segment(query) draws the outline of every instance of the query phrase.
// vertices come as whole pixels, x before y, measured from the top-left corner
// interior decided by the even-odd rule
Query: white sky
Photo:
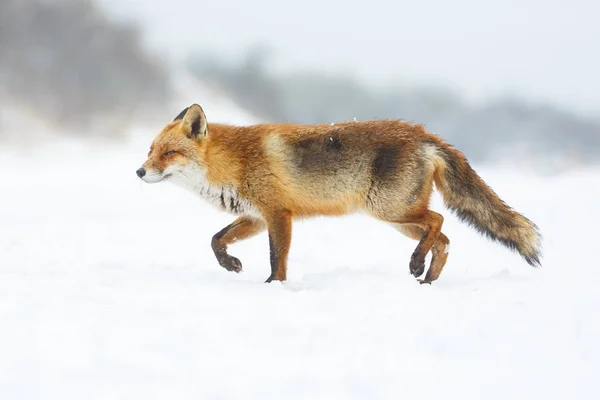
[[[180,57],[187,52],[209,49],[238,57],[253,43],[262,42],[275,46],[282,67],[321,69],[352,72],[363,80],[381,83],[391,80],[420,83],[441,83],[460,91],[471,99],[485,99],[505,94],[517,94],[533,100],[561,104],[589,115],[600,115],[600,22],[600,3],[589,0],[492,0],[488,1],[468,0],[364,0],[360,1],[328,0],[307,0],[291,2],[282,0],[186,0],[100,0],[106,7],[120,17],[137,20],[147,29],[148,40],[171,57]]]

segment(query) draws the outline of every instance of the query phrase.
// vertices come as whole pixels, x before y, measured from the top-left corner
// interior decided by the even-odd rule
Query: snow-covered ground
[[[510,204],[539,224],[545,237],[544,268],[535,270],[503,247],[486,241],[446,212],[436,194],[432,206],[447,216],[444,228],[452,243],[449,261],[439,280],[430,286],[421,286],[409,275],[408,261],[416,244],[385,225],[362,216],[317,219],[294,224],[288,283],[263,284],[269,273],[267,234],[234,245],[229,250],[243,261],[245,271],[237,276],[219,267],[209,246],[212,235],[234,219],[170,184],[146,185],[135,176],[155,132],[144,132],[124,146],[90,148],[84,144],[55,145],[25,152],[0,151],[0,399],[413,399],[417,398],[516,399],[600,399],[596,378],[600,368],[600,295],[597,288],[600,276],[595,228],[600,219],[595,181],[600,182],[600,171],[579,172],[559,177],[539,177],[515,170],[479,170],[480,174]]]

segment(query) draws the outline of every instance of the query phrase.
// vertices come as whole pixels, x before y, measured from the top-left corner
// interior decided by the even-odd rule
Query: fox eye
[[[176,151],[170,150],[172,151],[168,151],[164,153],[161,157],[167,157],[171,155],[176,153]]]

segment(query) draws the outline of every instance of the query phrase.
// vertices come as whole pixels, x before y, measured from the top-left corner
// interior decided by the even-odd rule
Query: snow
[[[78,143],[58,144],[20,154],[6,150],[0,152],[0,308],[0,399],[357,399],[424,398],[502,399],[559,398],[595,399],[600,395],[595,379],[600,367],[600,296],[596,287],[600,276],[594,229],[600,218],[593,182],[598,182],[600,171],[580,171],[557,177],[540,177],[515,169],[478,169],[483,177],[507,202],[536,222],[544,235],[544,267],[536,270],[499,245],[488,242],[445,211],[437,194],[431,206],[446,215],[444,229],[453,246],[443,273],[433,285],[419,285],[409,273],[408,262],[416,243],[384,224],[359,215],[342,218],[320,218],[295,223],[287,283],[262,283],[270,273],[267,234],[234,244],[229,251],[242,260],[244,271],[236,275],[219,267],[210,249],[210,237],[234,219],[172,184],[144,184],[134,173],[143,161],[154,132],[141,132],[130,143],[112,147]]]

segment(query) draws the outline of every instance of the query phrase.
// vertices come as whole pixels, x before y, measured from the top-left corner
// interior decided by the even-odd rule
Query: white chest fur
[[[220,186],[210,184],[206,178],[205,171],[199,167],[194,165],[188,165],[182,169],[172,172],[169,180],[179,186],[199,195],[217,207],[223,210],[236,215],[244,215],[260,217],[260,214],[254,205],[244,197],[240,196],[234,186]]]

